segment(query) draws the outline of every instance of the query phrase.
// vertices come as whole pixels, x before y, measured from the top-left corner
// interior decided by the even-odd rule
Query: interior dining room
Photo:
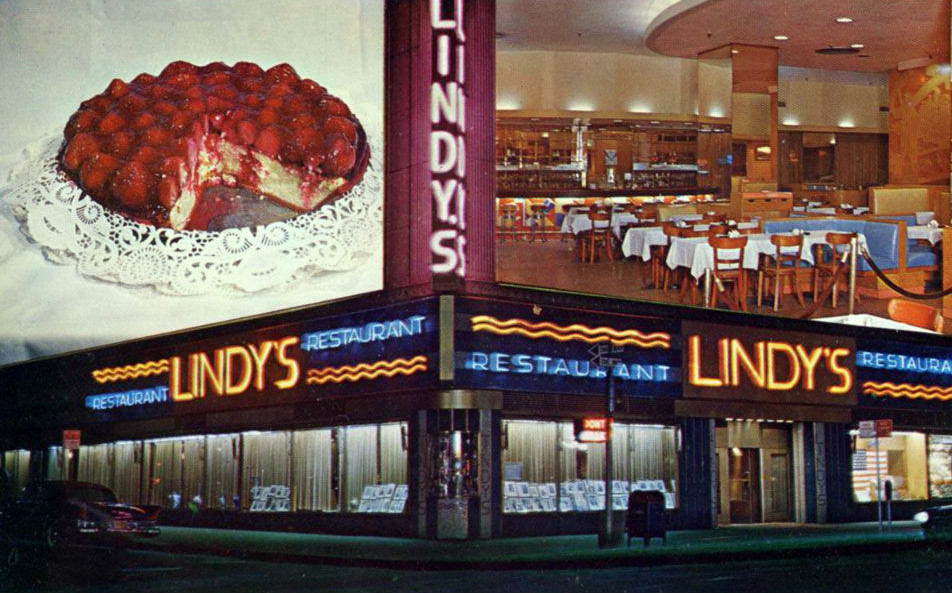
[[[944,333],[943,317],[952,317],[952,298],[942,292],[952,286],[952,266],[942,248],[950,221],[950,12],[946,0],[799,2],[795,7],[783,0],[665,0],[646,2],[547,0],[498,0],[496,23],[496,274],[498,282],[642,300]]]

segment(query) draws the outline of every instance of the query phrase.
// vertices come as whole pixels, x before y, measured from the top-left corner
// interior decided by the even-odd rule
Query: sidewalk
[[[176,553],[216,554],[255,560],[379,567],[416,570],[512,569],[523,568],[592,568],[632,565],[707,563],[723,561],[866,553],[918,548],[927,545],[916,522],[894,522],[891,530],[880,533],[877,524],[734,526],[710,530],[669,532],[667,545],[654,538],[646,549],[640,539],[632,539],[631,548],[598,549],[596,535],[494,539],[490,540],[446,541],[172,527],[164,527],[157,538],[137,542],[137,548]]]

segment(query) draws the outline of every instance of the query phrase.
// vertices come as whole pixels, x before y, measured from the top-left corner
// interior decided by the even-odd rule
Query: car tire
[[[42,542],[44,547],[48,549],[53,549],[59,546],[63,535],[60,526],[55,523],[48,523],[44,525],[42,533]]]

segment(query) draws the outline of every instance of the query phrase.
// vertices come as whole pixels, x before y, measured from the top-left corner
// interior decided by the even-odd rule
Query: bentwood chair
[[[857,237],[857,233],[829,232],[826,236],[826,244],[820,244],[814,245],[814,265],[812,285],[813,297],[814,302],[818,299],[824,278],[829,278],[832,285],[832,306],[836,308],[839,289],[848,290],[849,270],[849,257],[851,257],[852,241]],[[861,300],[857,292],[855,298],[857,303]],[[839,266],[845,256],[847,263]],[[835,271],[840,266],[840,273]]]
[[[757,304],[761,308],[765,282],[773,279],[773,290],[774,294],[773,311],[778,311],[780,302],[782,298],[783,279],[787,279],[790,284],[790,288],[803,308],[806,306],[801,290],[800,274],[802,265],[803,235],[770,235],[770,241],[775,249],[773,254],[764,256],[759,263],[758,271]]]
[[[746,273],[743,267],[744,253],[748,240],[748,236],[732,237],[712,237],[707,238],[709,243],[713,250],[713,258],[711,290],[712,294],[708,294],[708,301],[711,307],[716,307],[719,300],[726,295],[728,285],[733,287],[733,302],[726,301],[727,306],[733,309],[739,308],[743,311],[747,311],[746,300],[747,288]]]
[[[939,309],[925,304],[898,298],[892,298],[887,305],[887,313],[890,319],[937,332],[943,334],[944,324],[944,319]]]
[[[599,249],[604,249],[608,261],[614,261],[611,220],[612,216],[609,211],[593,210],[588,215],[593,227],[579,234],[580,255],[583,262],[587,260],[592,264],[597,260]]]

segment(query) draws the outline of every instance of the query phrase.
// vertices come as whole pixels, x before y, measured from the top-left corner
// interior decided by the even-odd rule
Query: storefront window
[[[13,493],[18,493],[27,483],[29,479],[30,453],[28,450],[13,450],[4,452],[3,463],[3,467],[7,473],[9,480],[9,491]]]
[[[408,495],[407,476],[406,425],[402,423],[344,427],[343,476],[344,501],[348,512],[377,513],[399,513],[404,512]]]
[[[291,432],[286,431],[278,432],[248,432],[243,434],[243,447],[242,470],[243,480],[241,497],[244,509],[254,511],[290,511],[290,472]]]
[[[239,434],[225,434],[223,435],[208,435],[206,442],[206,462],[205,466],[206,476],[206,487],[205,506],[220,509],[238,509],[240,502],[238,494],[238,482]]]
[[[856,438],[852,461],[854,501],[862,503],[877,501],[877,470],[881,484],[891,481],[894,500],[925,500],[928,495],[927,489],[926,434],[911,432],[893,432],[892,436],[879,438],[878,449],[875,440],[860,438],[854,433]]]
[[[294,453],[292,471],[294,486],[294,506],[296,510],[334,511],[339,510],[339,500],[335,491],[334,466],[333,459],[337,452],[333,429],[320,429],[316,430],[295,431],[293,447]]]
[[[928,461],[930,490],[930,496],[937,498],[952,498],[952,435],[929,435],[929,457]]]
[[[579,512],[605,510],[605,485],[604,481],[605,445],[596,443],[580,443],[575,440],[573,423],[525,421],[506,421],[503,457],[504,475],[504,512],[516,513],[535,512]],[[677,432],[671,427],[615,423],[613,431],[613,460],[612,505],[616,510],[627,509],[628,494],[634,490],[657,490],[665,493],[666,505],[670,508],[677,506]]]
[[[62,447],[54,446],[47,449],[47,468],[46,479],[51,480],[59,480],[66,479],[65,470],[64,450]]]

